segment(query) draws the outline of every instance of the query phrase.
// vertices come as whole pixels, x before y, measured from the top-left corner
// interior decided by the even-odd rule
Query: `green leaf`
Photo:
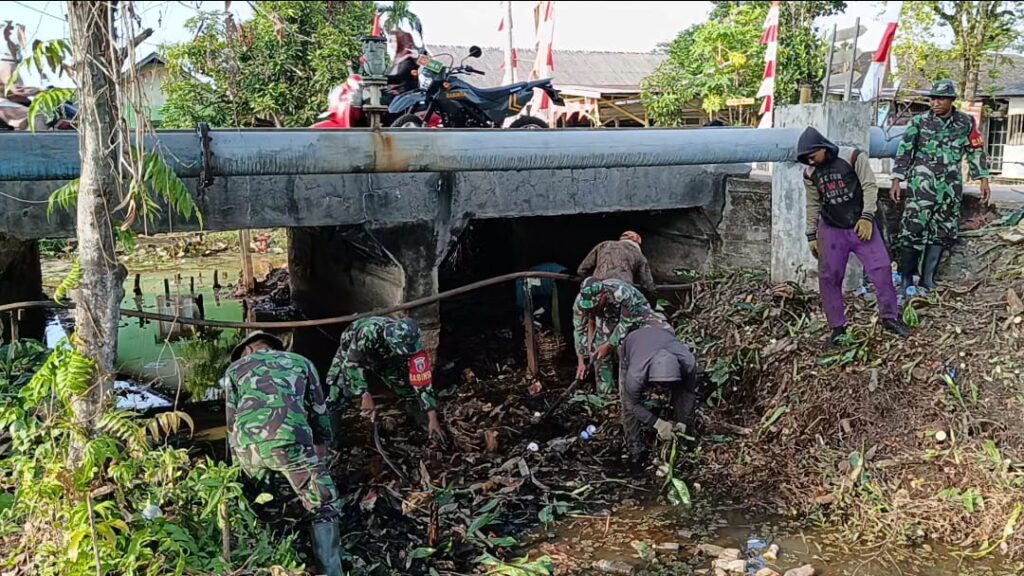
[[[255,499],[254,502],[261,505],[274,500],[273,495],[264,492],[259,494]]]
[[[691,504],[691,498],[689,490],[685,482],[677,478],[671,478],[670,483],[670,489],[668,493],[669,501],[675,506],[687,506]]]
[[[425,547],[421,547],[415,549],[410,552],[408,557],[413,560],[426,558],[431,556],[436,553],[437,550],[435,548]]]

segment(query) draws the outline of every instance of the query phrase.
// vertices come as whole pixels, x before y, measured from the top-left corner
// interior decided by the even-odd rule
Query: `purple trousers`
[[[850,253],[855,254],[862,264],[869,279],[875,287],[880,317],[884,319],[897,319],[899,313],[896,292],[892,282],[891,262],[877,225],[874,226],[871,239],[865,243],[858,238],[854,229],[842,229],[832,227],[820,220],[817,230],[817,236],[819,252],[819,287],[824,311],[829,324],[833,328],[846,326],[845,301],[842,288]]]

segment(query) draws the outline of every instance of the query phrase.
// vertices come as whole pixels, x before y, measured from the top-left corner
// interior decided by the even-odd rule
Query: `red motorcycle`
[[[419,54],[415,48],[412,34],[400,31],[396,33],[396,48],[392,66],[387,75],[388,85],[383,91],[383,104],[389,107],[388,112],[382,120],[382,126],[388,126],[398,118],[408,114],[418,114],[422,120],[425,110],[424,90],[420,88],[419,69]],[[325,129],[344,129],[360,127],[369,127],[369,118],[363,113],[363,76],[350,70],[349,75],[345,82],[331,90],[328,99],[328,111],[321,116],[322,120],[311,127]],[[435,116],[429,123],[429,127],[440,127],[441,118]]]

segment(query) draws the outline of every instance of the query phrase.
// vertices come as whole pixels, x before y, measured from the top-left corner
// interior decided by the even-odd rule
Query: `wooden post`
[[[537,368],[538,364],[537,359],[536,344],[534,334],[533,315],[534,307],[533,309],[531,278],[526,278],[523,283],[524,291],[524,326],[528,372],[531,378],[537,377]]]
[[[139,296],[143,294],[141,287],[141,274],[137,273],[134,280],[134,288],[133,292],[135,296]]]
[[[240,244],[242,263],[242,284],[246,293],[250,292],[254,287],[253,267],[251,254],[249,250],[251,242],[250,230],[240,230]]]
[[[811,103],[812,95],[811,88],[812,87],[806,84],[800,84],[799,101],[800,104],[807,104]]]

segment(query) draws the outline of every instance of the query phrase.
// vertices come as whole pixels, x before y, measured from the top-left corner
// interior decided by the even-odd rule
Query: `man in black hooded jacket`
[[[867,154],[855,148],[837,146],[810,126],[801,135],[798,146],[798,161],[809,166],[804,173],[807,202],[807,237],[811,251],[819,263],[819,288],[826,317],[832,329],[829,345],[835,345],[846,330],[845,302],[842,287],[850,254],[856,254],[876,290],[879,313],[884,328],[902,337],[909,337],[909,329],[900,322],[896,292],[891,279],[891,261],[875,222],[877,187]]]

